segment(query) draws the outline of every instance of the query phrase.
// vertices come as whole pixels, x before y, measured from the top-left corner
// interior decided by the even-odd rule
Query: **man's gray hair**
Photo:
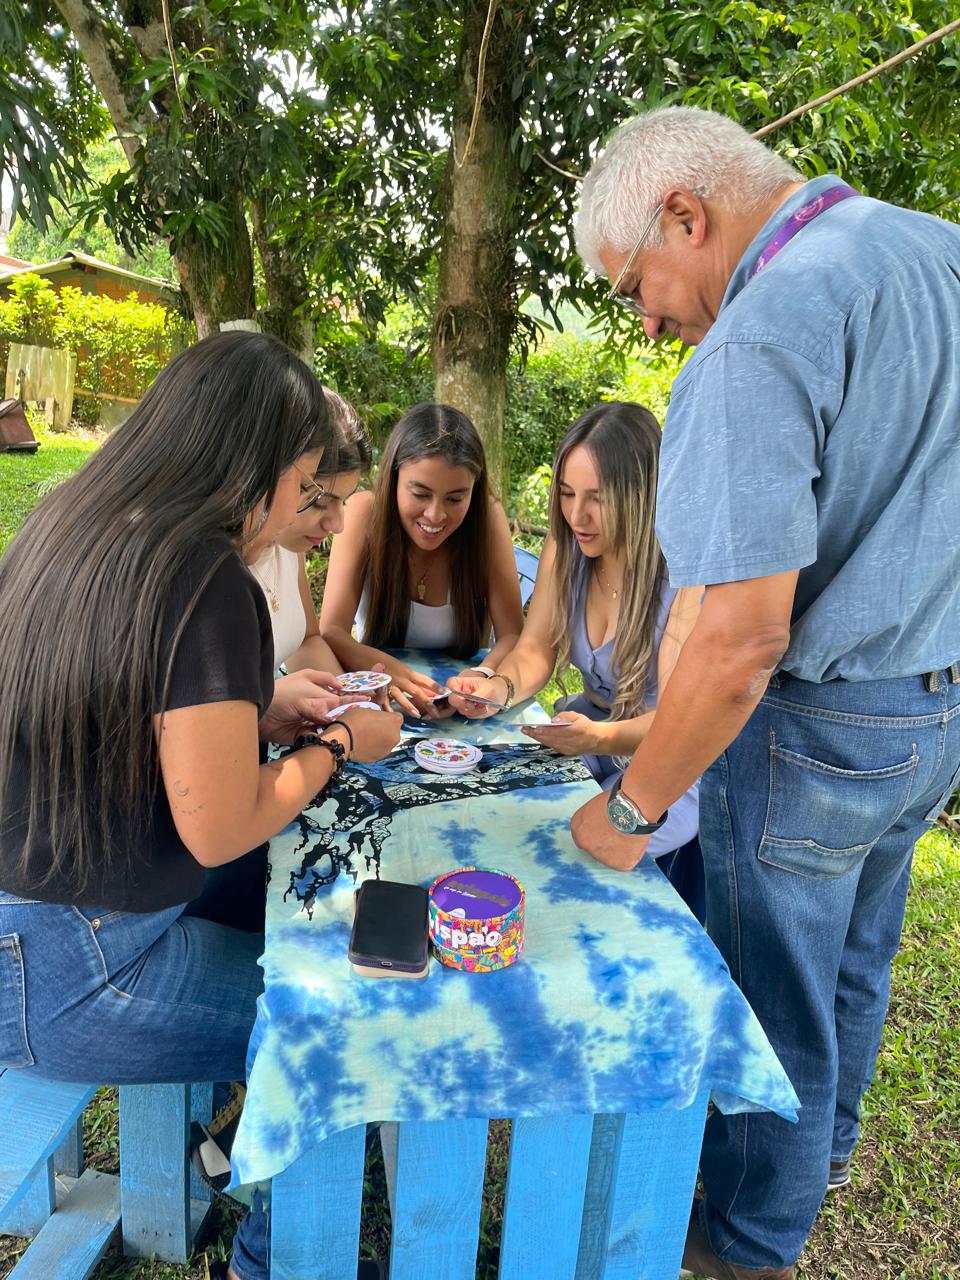
[[[803,181],[803,176],[776,153],[751,136],[738,123],[720,114],[695,108],[669,107],[651,110],[634,117],[617,130],[584,179],[574,226],[577,249],[589,267],[600,272],[599,249],[629,252],[666,193],[673,187],[686,187],[702,198],[712,198],[728,209],[749,212],[791,183]],[[663,242],[659,226],[655,225],[649,234],[649,247],[657,247]]]

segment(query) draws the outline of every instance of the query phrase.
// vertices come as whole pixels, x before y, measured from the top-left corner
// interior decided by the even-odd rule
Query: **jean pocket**
[[[925,821],[930,822],[934,822],[946,806],[954,792],[960,787],[960,766],[953,776],[950,783],[939,800],[925,815]]]
[[[812,878],[834,878],[848,874],[858,866],[879,838],[890,828],[908,804],[919,757],[915,750],[907,760],[879,769],[860,771],[842,769],[772,744],[770,758],[770,790],[766,820],[758,854],[760,861]]]
[[[24,970],[18,933],[0,936],[0,1064],[10,1068],[22,1068],[34,1065],[34,1060],[27,1041]]]

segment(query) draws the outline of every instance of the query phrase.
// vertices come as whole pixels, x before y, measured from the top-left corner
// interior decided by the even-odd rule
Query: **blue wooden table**
[[[486,755],[478,776],[453,782],[418,770],[407,742],[388,761],[349,770],[332,799],[305,814],[271,843],[264,966],[265,981],[248,1060],[248,1097],[232,1155],[237,1183],[272,1180],[272,1267],[276,1280],[355,1280],[366,1123],[380,1120],[392,1204],[391,1280],[420,1280],[434,1272],[450,1280],[474,1277],[489,1116],[513,1119],[499,1273],[504,1278],[676,1280],[708,1099],[725,1110],[766,1108],[792,1118],[796,1096],[717,952],[653,862],[625,875],[601,866],[574,848],[568,832],[569,815],[597,789],[578,764],[542,751],[517,732],[517,720],[543,717],[535,704],[500,723],[443,722],[442,733],[481,741]],[[437,965],[424,982],[378,981],[354,976],[346,956],[355,884],[371,875],[427,885],[437,874],[463,864],[499,867],[517,876],[526,886],[526,948],[519,964],[492,974],[466,974]]]

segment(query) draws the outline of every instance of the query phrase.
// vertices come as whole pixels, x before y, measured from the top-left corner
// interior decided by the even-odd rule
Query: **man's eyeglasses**
[[[664,204],[662,200],[656,207],[649,221],[645,226],[633,247],[624,265],[613,284],[609,293],[607,300],[625,308],[633,313],[645,318],[651,314],[631,296],[620,292],[620,287],[644,243],[660,217],[664,209]],[[707,195],[703,188],[692,189],[692,194],[702,201]]]
[[[295,467],[303,482],[301,486],[301,500],[296,509],[296,514],[301,514],[314,507],[326,496],[324,488],[311,477],[304,474],[300,469]],[[311,491],[305,496],[303,490],[308,486]]]
[[[620,287],[641,248],[660,217],[664,207],[661,201],[635,243],[625,263],[613,284],[608,295],[608,301],[615,303],[642,317],[648,317],[650,313],[637,301],[632,296],[620,292]]]

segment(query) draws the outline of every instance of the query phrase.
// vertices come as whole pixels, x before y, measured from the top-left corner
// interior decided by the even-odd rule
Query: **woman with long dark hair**
[[[202,885],[204,868],[227,864],[280,830],[335,777],[346,758],[377,759],[397,741],[399,716],[353,712],[321,733],[308,733],[331,705],[324,673],[299,673],[275,696],[270,622],[262,591],[246,567],[295,517],[302,477],[312,477],[331,438],[322,388],[304,364],[276,339],[232,332],[206,339],[182,354],[160,375],[129,418],[82,468],[34,509],[0,563],[0,942],[0,1064],[77,1082],[137,1083],[241,1079],[260,986],[261,937],[182,913]],[[246,1280],[266,1277],[266,1216],[260,1211],[244,1218],[235,1247],[235,1274]],[[291,743],[297,748],[278,761],[265,763],[265,740]]]
[[[652,723],[658,701],[699,611],[700,587],[676,591],[669,586],[654,523],[661,429],[653,415],[639,404],[612,402],[592,407],[569,428],[557,448],[550,500],[550,529],[539,565],[536,585],[521,638],[491,678],[482,680],[469,670],[448,683],[458,691],[500,701],[529,697],[541,690],[554,672],[575,665],[583,675],[584,693],[558,702],[554,725],[526,726],[522,732],[565,755],[581,755],[593,775],[607,790],[615,784]],[[650,838],[649,852],[657,858],[690,842],[699,830],[696,786],[673,807],[666,824]],[[491,713],[490,709],[457,697],[455,706],[476,719]]]
[[[511,648],[522,627],[522,611],[512,543],[503,507],[489,492],[483,443],[465,414],[444,404],[422,403],[411,408],[395,426],[386,443],[373,492],[357,494],[350,505],[343,533],[334,539],[321,611],[321,631],[345,669],[361,669],[380,662],[393,677],[390,695],[406,712],[435,715],[431,700],[440,687],[383,650],[406,647],[446,650],[467,658],[488,644],[492,628],[494,643],[484,662],[491,668]],[[359,639],[350,633],[356,617]]]

